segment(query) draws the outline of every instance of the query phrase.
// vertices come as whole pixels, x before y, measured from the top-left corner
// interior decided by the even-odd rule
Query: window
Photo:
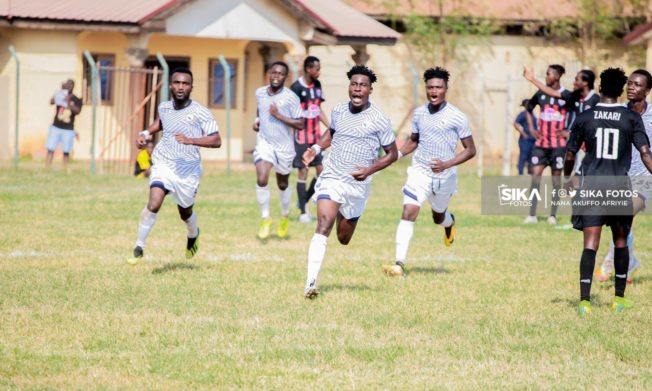
[[[98,68],[99,79],[98,92],[102,104],[112,104],[113,92],[113,78],[115,70],[113,68],[115,65],[115,55],[95,54],[91,54]],[[91,68],[84,57],[83,99],[84,103],[89,104],[92,102],[91,87]]]
[[[225,83],[225,77],[224,70],[219,60],[215,59],[211,59],[209,63],[209,106],[212,107],[224,108],[226,106]],[[237,60],[228,59],[226,60],[231,72],[230,84],[231,98],[231,107],[236,108],[236,95],[237,73]]]

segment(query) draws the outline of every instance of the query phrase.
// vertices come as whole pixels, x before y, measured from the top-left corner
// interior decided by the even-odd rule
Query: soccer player
[[[150,178],[150,188],[148,205],[141,212],[137,238],[132,258],[128,259],[128,263],[134,265],[143,257],[146,240],[154,225],[159,211],[166,196],[170,194],[176,199],[180,219],[185,222],[188,231],[185,258],[191,258],[197,253],[199,231],[196,214],[193,208],[202,173],[200,147],[218,148],[222,145],[218,127],[210,111],[189,97],[193,88],[193,74],[188,68],[176,68],[170,76],[170,92],[173,100],[160,103],[158,107],[158,119],[148,129],[139,134],[137,141],[138,148],[143,148],[154,133],[161,131],[162,135],[153,152]]]
[[[316,175],[312,180],[307,190],[306,185],[309,168],[304,165],[302,159],[304,152],[318,141],[321,134],[320,127],[320,120],[328,129],[330,126],[327,119],[321,111],[321,103],[325,101],[322,88],[319,80],[320,72],[320,62],[318,58],[313,56],[308,56],[304,61],[303,67],[304,71],[303,76],[293,83],[290,88],[300,99],[304,120],[303,128],[295,131],[294,144],[296,153],[293,163],[293,167],[298,169],[297,187],[298,205],[300,210],[299,223],[309,223],[313,220],[306,210],[306,204],[313,194],[316,180],[323,168],[321,152],[309,165],[316,168]]]
[[[627,107],[631,110],[641,115],[648,138],[652,138],[652,106],[646,100],[652,87],[652,75],[647,71],[643,69],[638,69],[629,76],[626,89],[628,100]],[[633,189],[637,191],[638,196],[632,199],[634,216],[644,210],[649,202],[652,198],[652,190],[648,187],[652,178],[642,162],[640,154],[634,152],[632,155],[631,165],[628,173],[633,182],[632,185]],[[601,282],[607,281],[613,273],[614,269],[614,244],[612,240],[609,250],[601,266],[596,272],[596,279]],[[627,241],[630,261],[628,271],[627,280],[628,284],[633,282],[633,274],[640,267],[640,263],[633,251],[633,228],[629,233]]]
[[[559,200],[560,177],[564,162],[564,153],[567,140],[556,132],[564,128],[568,109],[566,100],[550,96],[541,91],[537,91],[530,100],[527,107],[527,119],[529,127],[537,140],[533,149],[531,158],[532,174],[532,189],[539,189],[542,174],[545,167],[550,166],[551,168],[554,190],[553,201]],[[559,80],[565,72],[564,66],[553,64],[548,67],[546,74],[546,85],[554,90],[562,90]],[[537,222],[536,211],[538,199],[534,198],[529,213],[523,223],[530,224]],[[536,105],[540,106],[539,124],[538,129],[534,131],[532,112]],[[556,224],[556,214],[558,202],[554,202],[547,222],[552,225]]]
[[[275,170],[277,185],[280,191],[281,209],[281,217],[277,233],[279,238],[284,238],[288,235],[291,192],[289,185],[289,179],[295,155],[293,130],[302,128],[304,123],[299,98],[289,89],[284,86],[288,73],[288,67],[286,63],[279,61],[272,64],[269,70],[269,85],[263,86],[256,90],[258,117],[252,128],[257,132],[254,160],[257,178],[256,195],[260,208],[262,221],[258,234],[258,239],[265,240],[269,238],[272,222],[269,209],[270,193],[268,185],[269,178],[272,168]]]
[[[348,92],[350,101],[339,104],[332,109],[330,131],[324,133],[320,141],[307,150],[303,157],[304,164],[309,164],[321,150],[332,146],[330,153],[324,163],[324,169],[316,184],[317,212],[317,226],[308,250],[308,270],[304,296],[310,300],[318,296],[317,283],[318,274],[325,255],[328,237],[335,223],[339,242],[346,246],[353,236],[358,221],[364,210],[368,197],[372,178],[372,174],[385,168],[397,159],[397,147],[389,118],[369,98],[377,78],[372,70],[364,66],[353,66],[347,73],[349,84]],[[385,151],[385,155],[377,159],[380,146]]]
[[[632,143],[640,153],[642,162],[648,171],[652,172],[652,155],[649,148],[649,141],[640,115],[617,103],[618,97],[622,94],[627,78],[621,69],[608,68],[600,74],[600,85],[601,101],[596,107],[579,115],[572,128],[568,144],[564,166],[564,180],[567,187],[574,165],[574,158],[583,142],[586,146],[586,155],[582,163],[580,193],[600,190],[600,194],[574,199],[572,221],[574,229],[583,230],[584,246],[580,262],[580,302],[578,310],[582,316],[591,312],[590,293],[596,255],[599,245],[602,228],[605,224],[610,226],[615,247],[614,254],[615,280],[615,299],[611,308],[619,312],[631,307],[631,302],[624,297],[629,259],[627,240],[632,221],[631,199],[623,196],[609,197],[606,191],[610,189],[622,190],[629,189],[629,178],[627,174],[631,165]],[[615,210],[608,206],[590,204],[584,207],[577,203],[582,201],[599,202],[603,200],[624,202],[626,206]],[[608,182],[604,180],[600,181],[601,176],[609,176]]]
[[[412,120],[413,126],[410,138],[398,153],[399,157],[409,154],[416,150],[410,166],[406,183],[402,190],[403,194],[403,210],[396,234],[396,261],[394,265],[383,266],[384,272],[390,276],[403,276],[405,262],[415,223],[424,200],[429,200],[434,223],[442,226],[444,231],[444,244],[451,247],[455,238],[455,219],[448,209],[451,198],[457,190],[456,166],[465,162],[475,156],[475,147],[467,117],[463,112],[446,100],[450,73],[445,69],[438,67],[426,70],[423,76],[429,102],[415,109]],[[456,147],[459,139],[464,149],[456,154]]]

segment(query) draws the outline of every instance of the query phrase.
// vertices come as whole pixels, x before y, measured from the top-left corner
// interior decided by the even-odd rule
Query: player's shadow
[[[152,274],[159,274],[177,271],[182,270],[198,270],[201,268],[194,264],[182,262],[178,262],[174,263],[168,263],[160,267],[153,269]]]
[[[567,307],[576,308],[579,304],[580,300],[577,298],[561,297],[557,297],[553,299],[552,298],[551,303],[554,304],[565,303]],[[612,304],[603,301],[596,295],[591,295],[591,305],[598,307],[605,305],[609,305]]]
[[[323,292],[343,290],[350,291],[363,291],[372,289],[371,286],[358,284],[359,285],[343,284],[332,284],[328,285],[322,285],[319,289]]]
[[[425,267],[419,266],[417,267],[411,267],[407,269],[407,274],[415,273],[430,274],[448,274],[452,272],[442,266],[430,267]]]

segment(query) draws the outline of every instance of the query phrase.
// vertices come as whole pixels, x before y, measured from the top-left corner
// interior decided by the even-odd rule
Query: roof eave
[[[93,21],[62,20],[56,19],[15,18],[10,19],[4,18],[0,18],[0,25],[11,27],[24,29],[47,30],[89,31],[104,31],[128,33],[137,33],[141,31],[141,27],[137,23],[119,22]]]
[[[652,22],[648,22],[639,26],[633,31],[625,36],[623,39],[624,42],[629,45],[636,45],[645,43],[647,40],[652,39]]]

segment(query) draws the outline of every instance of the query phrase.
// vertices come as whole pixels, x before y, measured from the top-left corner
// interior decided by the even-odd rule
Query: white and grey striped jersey
[[[375,162],[378,156],[379,148],[389,146],[395,142],[395,138],[389,118],[374,104],[370,102],[370,107],[359,113],[353,114],[349,108],[349,101],[338,104],[332,109],[331,120],[332,139],[330,152],[324,162],[324,169],[320,177],[336,179],[351,183],[371,183],[371,176],[362,181],[356,181],[351,174],[359,167],[369,167]]]
[[[279,151],[294,151],[294,145],[293,128],[285,124],[281,121],[273,117],[270,113],[270,107],[272,103],[275,103],[280,113],[287,117],[294,119],[302,118],[303,112],[299,98],[291,89],[285,87],[278,93],[274,95],[269,95],[267,85],[256,89],[256,96],[258,112],[260,123],[259,131],[256,137],[262,139]]]
[[[182,134],[189,138],[198,138],[217,133],[219,128],[211,112],[205,107],[194,101],[184,108],[179,110],[174,109],[172,100],[159,103],[158,112],[162,127],[161,131],[162,136],[156,145],[152,157],[152,163],[165,165],[173,170],[178,176],[183,177],[191,175],[202,175],[200,147],[192,145],[181,144],[175,140],[175,134]]]
[[[452,159],[455,155],[456,147],[458,141],[472,136],[467,117],[455,106],[447,102],[445,106],[432,115],[428,108],[428,103],[417,108],[413,114],[413,124],[412,133],[419,135],[418,145],[412,160],[412,166],[421,172],[433,178],[445,179],[456,173],[456,167],[452,167],[439,173],[434,173],[431,168],[431,160],[435,158],[445,161]]]
[[[630,177],[639,176],[647,176],[651,175],[643,163],[640,154],[637,150],[633,150],[632,153],[631,165],[628,174]],[[648,102],[646,110],[641,116],[644,124],[646,133],[648,138],[652,140],[652,103]]]

